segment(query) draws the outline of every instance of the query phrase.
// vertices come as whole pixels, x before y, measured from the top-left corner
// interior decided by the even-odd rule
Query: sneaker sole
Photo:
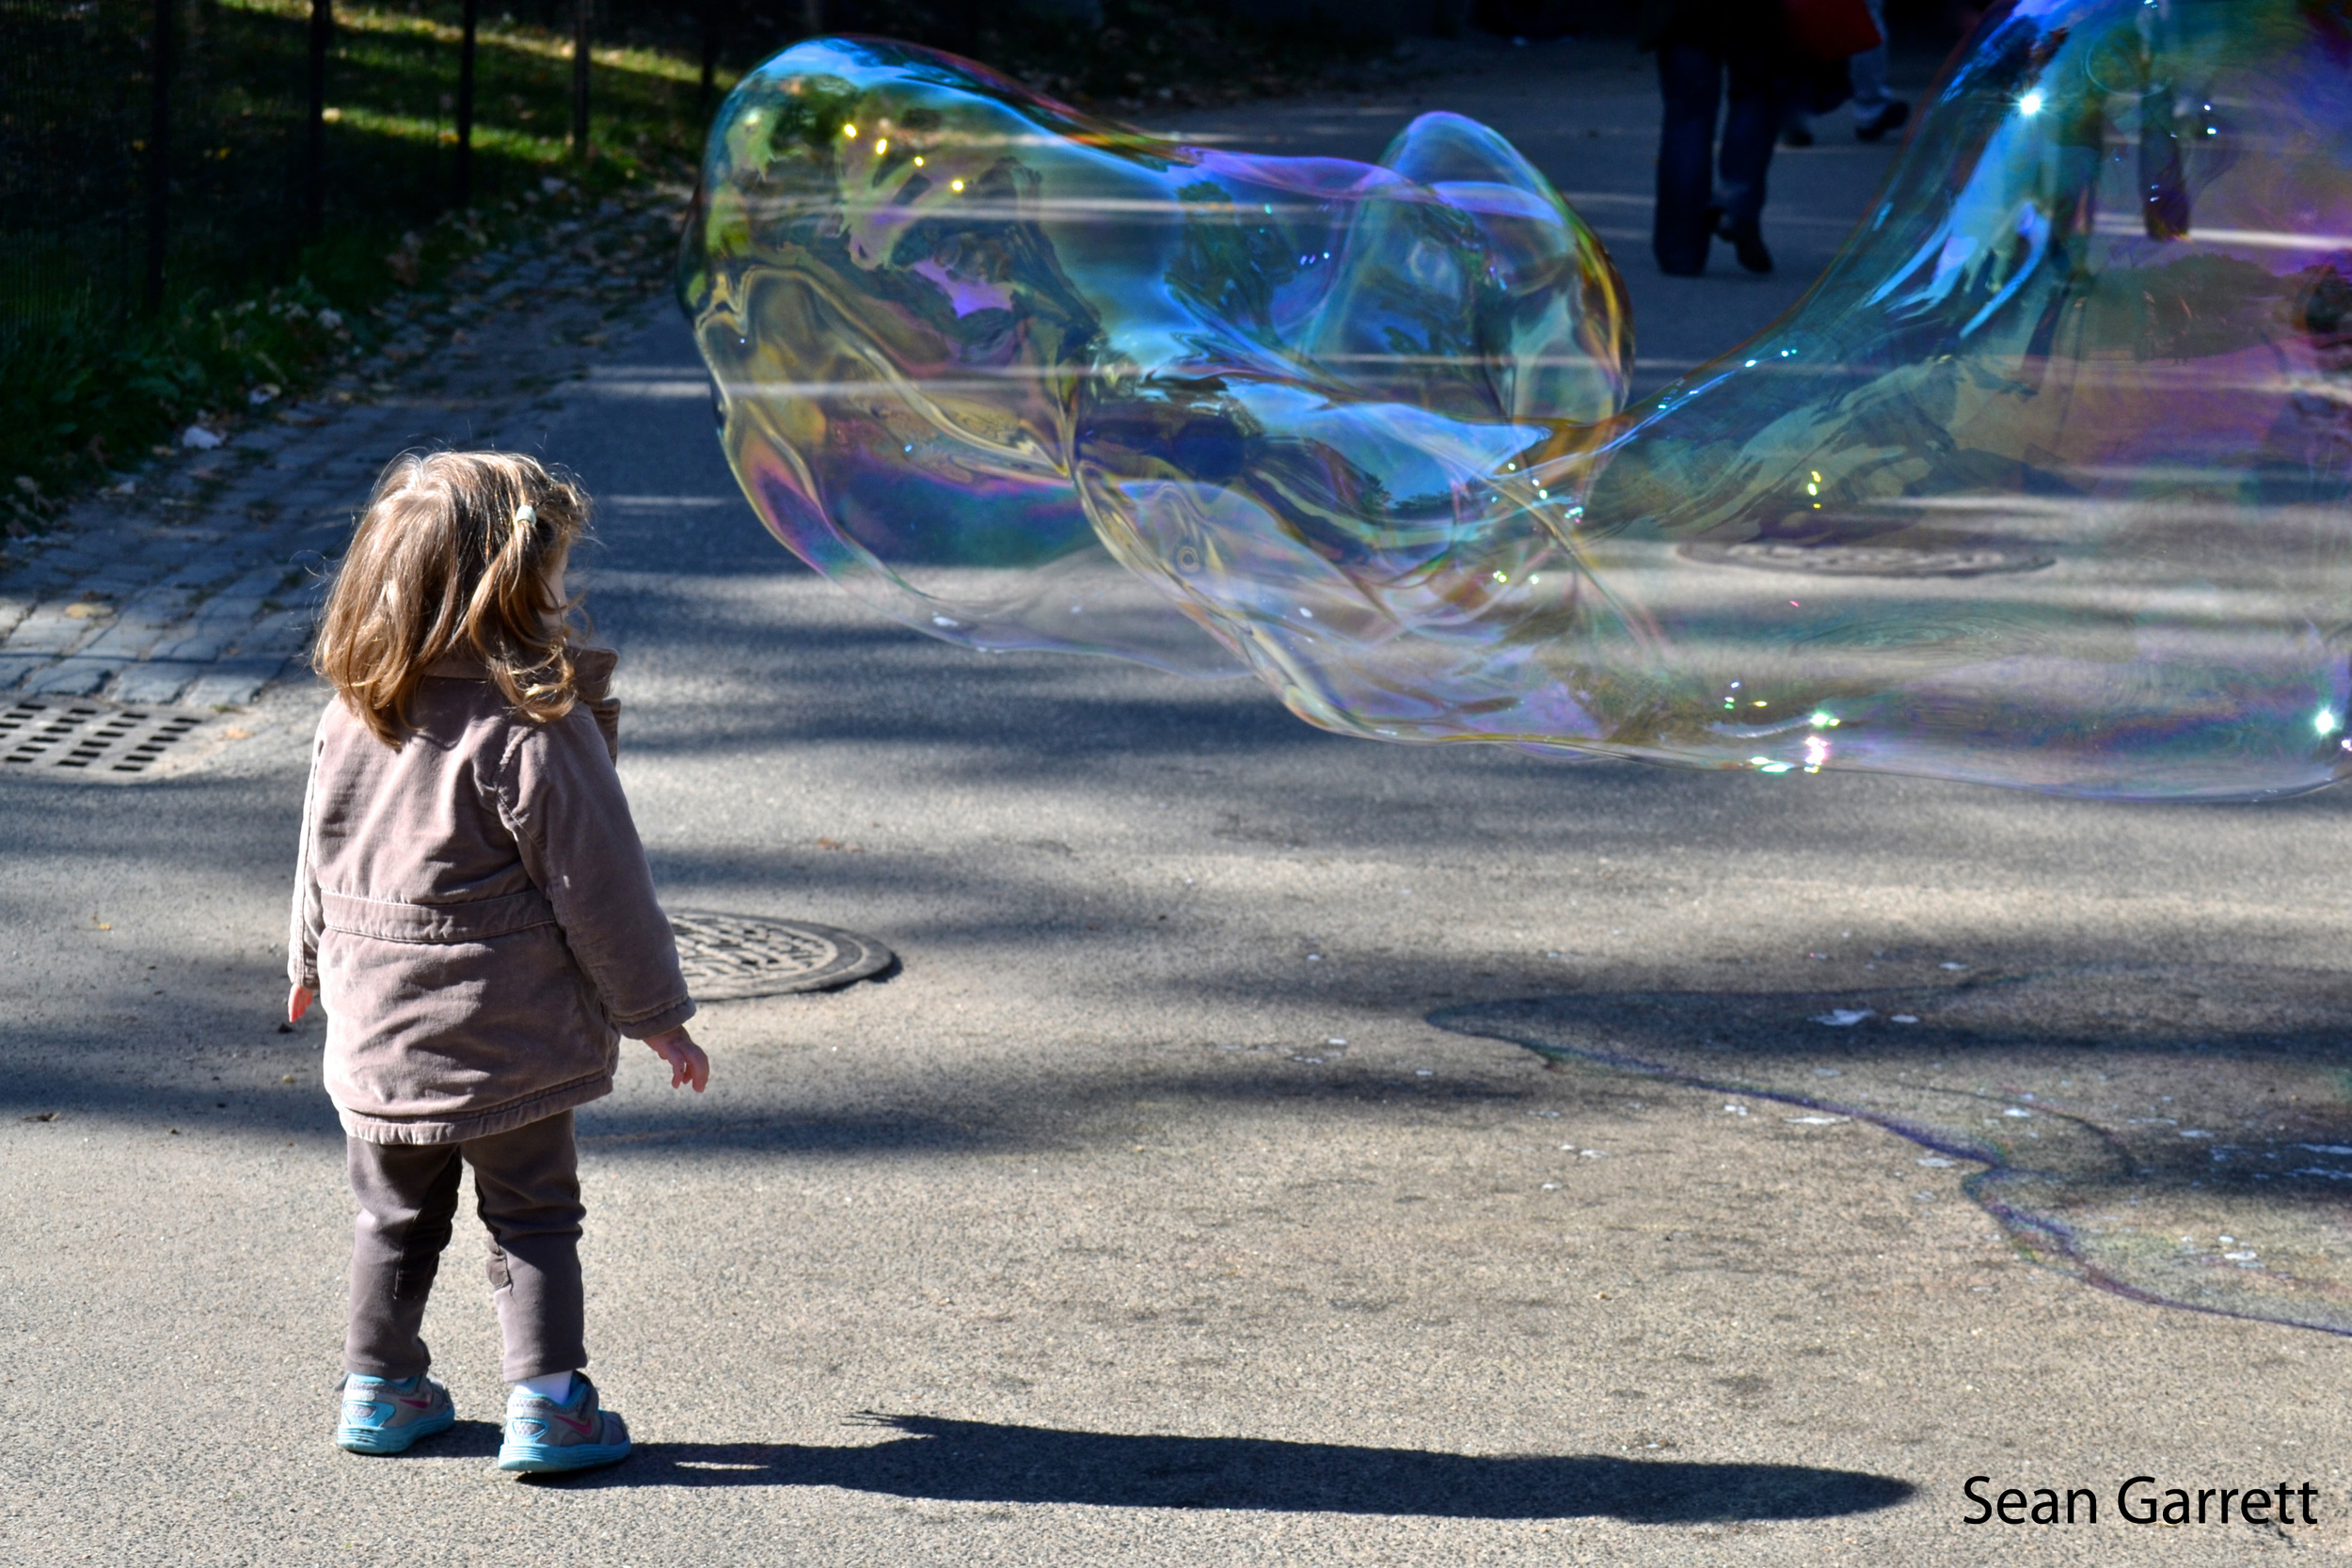
[[[558,1472],[590,1468],[618,1463],[629,1455],[632,1445],[627,1441],[617,1444],[583,1444],[574,1445],[508,1444],[501,1447],[496,1468],[502,1472],[524,1474]]]
[[[346,1451],[362,1454],[382,1456],[404,1452],[420,1439],[450,1430],[455,1423],[453,1407],[407,1426],[388,1431],[374,1428],[339,1427],[335,1437],[336,1445]]]

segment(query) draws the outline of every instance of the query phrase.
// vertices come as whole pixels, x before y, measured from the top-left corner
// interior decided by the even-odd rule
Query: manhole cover
[[[881,973],[894,961],[894,955],[878,940],[810,922],[700,911],[673,911],[670,914],[684,974],[696,1000],[739,999],[835,989]]]
[[[84,701],[28,698],[18,700],[0,712],[0,769],[120,780],[145,773],[184,747],[188,738],[214,716],[167,708],[121,707]]]
[[[2034,570],[2053,564],[2053,556],[2034,549],[1974,544],[1883,545],[1811,545],[1783,541],[1756,541],[1728,546],[1694,542],[1681,546],[1679,553],[1694,562],[1813,576],[1909,578],[1959,578]]]

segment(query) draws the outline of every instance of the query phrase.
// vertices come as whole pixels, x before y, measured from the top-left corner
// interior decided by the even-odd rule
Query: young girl
[[[348,1137],[347,1170],[358,1204],[339,1445],[357,1453],[394,1454],[455,1421],[418,1331],[457,1204],[461,1163],[472,1167],[510,1391],[499,1468],[521,1473],[574,1469],[621,1460],[630,1441],[586,1377],[574,1108],[611,1092],[621,1034],[643,1040],[699,1093],[709,1065],[682,1024],[694,1011],[616,772],[617,705],[606,695],[615,655],[573,644],[564,567],[585,521],[586,496],[525,456],[446,452],[398,458],[380,479],[332,590],[314,663],[337,690],[320,721],[306,800],[289,948],[292,1020],[316,996],[328,1013],[324,1078]]]

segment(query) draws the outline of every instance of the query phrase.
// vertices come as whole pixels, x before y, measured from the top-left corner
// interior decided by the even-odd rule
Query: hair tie
[[[536,514],[535,507],[528,502],[516,507],[512,516],[511,523],[512,528],[518,531],[534,526],[536,521]]]

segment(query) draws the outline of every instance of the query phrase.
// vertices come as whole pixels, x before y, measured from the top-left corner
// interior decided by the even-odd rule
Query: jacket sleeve
[[[620,741],[619,725],[621,704],[612,693],[611,685],[617,664],[617,653],[610,648],[590,644],[574,649],[576,689],[583,705],[588,708],[612,759],[617,761]]]
[[[304,800],[289,927],[287,968],[289,985],[306,988],[316,997],[320,990],[317,958],[318,943],[323,922],[322,904],[313,858],[312,844],[316,827],[319,764],[324,746],[324,734],[314,736],[312,762]]]
[[[545,725],[518,723],[499,779],[500,809],[516,837],[525,869],[548,898],[570,951],[596,990],[612,1024],[627,1037],[644,1039],[682,1023],[695,1012],[679,967],[674,933],[656,898],[650,870],[614,766],[590,712],[577,708],[564,719]]]

